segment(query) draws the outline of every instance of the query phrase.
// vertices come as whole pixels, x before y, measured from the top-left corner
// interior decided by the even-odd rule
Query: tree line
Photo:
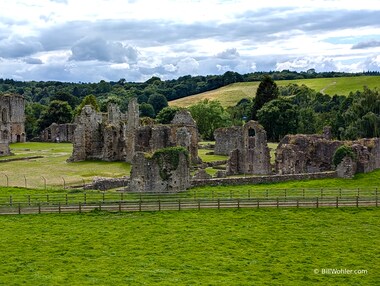
[[[15,93],[24,95],[26,102],[26,131],[29,139],[38,135],[41,131],[52,123],[70,123],[83,105],[89,103],[94,105],[100,111],[105,112],[109,103],[115,103],[119,105],[122,111],[126,111],[130,98],[136,97],[140,106],[141,117],[155,118],[157,122],[166,123],[176,109],[167,107],[168,101],[211,90],[236,82],[253,81],[265,82],[271,80],[370,75],[379,75],[379,72],[347,73],[336,72],[318,73],[311,69],[305,72],[282,71],[264,72],[258,72],[241,75],[230,71],[220,75],[196,76],[184,76],[177,79],[164,81],[157,77],[153,77],[145,82],[140,83],[128,82],[124,79],[114,82],[107,82],[103,80],[98,83],[71,83],[55,81],[40,82],[32,81],[18,81],[11,79],[0,79],[0,93]],[[304,86],[291,85],[279,88],[268,85],[269,91],[258,91],[258,94],[242,100],[232,107],[225,109],[218,102],[208,101],[198,103],[189,108],[195,118],[202,113],[197,120],[203,139],[213,139],[213,130],[218,127],[241,124],[245,121],[251,119],[257,120],[266,126],[270,140],[277,140],[283,136],[284,132],[291,133],[299,132],[303,133],[318,132],[325,125],[332,125],[336,138],[349,138],[366,136],[372,132],[362,132],[373,127],[378,133],[378,110],[358,108],[358,104],[366,104],[359,100],[363,95],[379,93],[375,91],[366,90],[362,92],[351,94],[347,97],[337,95],[332,97],[318,93]],[[211,126],[203,127],[202,121]],[[352,105],[356,106],[355,110],[347,107]],[[368,99],[368,104],[375,99]],[[260,93],[264,94],[261,100]],[[332,116],[337,112],[337,117]],[[356,117],[360,115],[360,120]]]

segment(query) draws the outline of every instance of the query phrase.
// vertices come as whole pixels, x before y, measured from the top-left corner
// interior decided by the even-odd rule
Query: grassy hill
[[[380,87],[380,76],[360,76],[356,77],[349,77],[327,78],[309,79],[291,80],[275,81],[280,86],[285,86],[291,83],[301,85],[303,84],[317,91],[331,95],[337,94],[342,95],[348,95],[351,91],[362,90],[364,85],[370,88]],[[211,91],[183,98],[169,102],[170,107],[171,106],[187,107],[203,99],[219,100],[223,106],[227,107],[228,106],[234,105],[241,99],[247,97],[252,97],[255,95],[259,82],[245,82],[243,83],[236,83]]]

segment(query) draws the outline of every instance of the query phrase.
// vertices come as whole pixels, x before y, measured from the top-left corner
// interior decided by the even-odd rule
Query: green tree
[[[268,140],[278,142],[281,138],[287,134],[292,134],[296,133],[297,129],[297,125],[298,113],[297,106],[291,103],[291,101],[284,97],[280,97],[267,103],[258,111],[257,115],[259,123],[263,125],[267,133]]]
[[[148,103],[143,103],[139,105],[140,117],[148,117],[153,118],[155,117],[155,113],[154,109],[152,105]]]
[[[27,103],[25,107],[25,131],[27,136],[27,140],[38,136],[41,130],[38,123],[38,119],[42,116],[41,115],[45,113],[47,109],[47,106],[37,103]]]
[[[82,101],[78,107],[77,106],[75,113],[79,115],[82,109],[85,105],[90,105],[97,111],[101,110],[100,109],[95,96],[93,95],[87,95]]]
[[[67,102],[55,100],[55,101],[50,102],[50,103],[47,109],[41,116],[41,117],[38,122],[40,129],[41,130],[42,130],[49,126],[53,123],[61,124],[64,123],[69,123],[72,121],[73,115],[73,111],[69,104]]]
[[[157,114],[164,108],[168,106],[168,104],[167,100],[165,96],[161,94],[152,94],[149,98],[148,100],[148,104],[152,105],[156,114]]]
[[[222,106],[219,101],[205,99],[189,107],[190,112],[192,116],[197,123],[198,129],[203,139],[208,140],[213,140],[214,136],[213,134],[216,129],[222,127],[226,127],[231,125],[231,121],[229,115]]]
[[[50,100],[52,101],[55,100],[64,101],[68,103],[71,107],[73,109],[75,108],[78,103],[78,98],[65,91],[58,91],[55,95],[51,96]]]
[[[279,97],[279,90],[276,83],[274,81],[270,76],[266,75],[259,85],[254,100],[252,111],[252,117],[253,119],[257,119],[257,113],[263,106],[266,103]]]
[[[163,124],[170,124],[173,119],[175,115],[180,109],[179,107],[174,107],[168,106],[164,108],[157,114],[156,119],[157,122]]]

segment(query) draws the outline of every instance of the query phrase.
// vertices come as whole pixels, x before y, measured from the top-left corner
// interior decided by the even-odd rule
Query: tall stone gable
[[[231,175],[236,174],[247,174],[266,175],[271,173],[270,155],[270,151],[267,144],[266,130],[256,121],[248,121],[242,128],[242,140],[238,147],[230,152],[230,157],[227,166],[227,173]]]
[[[25,125],[25,104],[24,97],[20,95],[12,94],[13,95],[7,94],[3,95],[0,95],[0,155],[10,155],[9,143],[20,142],[26,142]]]

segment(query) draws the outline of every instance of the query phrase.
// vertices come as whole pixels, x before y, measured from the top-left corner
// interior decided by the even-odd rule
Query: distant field
[[[314,89],[317,91],[331,95],[339,94],[340,95],[348,95],[351,91],[354,92],[358,90],[362,90],[364,85],[370,88],[380,87],[380,76],[363,76],[359,77],[349,77],[331,78],[311,79],[293,80],[275,81],[280,86],[285,86],[291,83],[300,85],[304,84],[310,88]],[[174,106],[187,107],[203,99],[219,100],[223,106],[231,106],[236,104],[240,99],[248,97],[254,98],[259,82],[248,82],[246,83],[236,83],[211,91],[183,98],[169,102],[169,105]]]

